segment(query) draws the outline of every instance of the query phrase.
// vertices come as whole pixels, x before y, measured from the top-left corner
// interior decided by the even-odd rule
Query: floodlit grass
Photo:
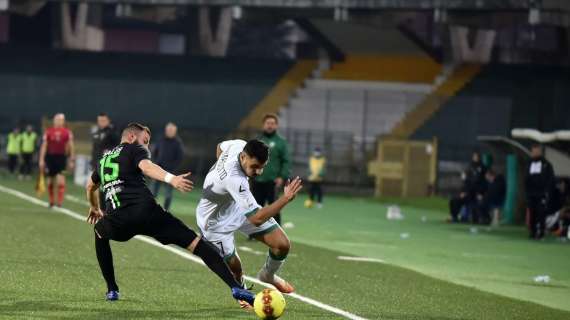
[[[292,253],[281,274],[297,286],[298,293],[369,319],[570,319],[570,307],[566,301],[570,293],[570,246],[550,240],[542,243],[528,242],[521,227],[509,227],[488,231],[482,228],[471,234],[467,225],[449,225],[442,222],[445,217],[442,212],[403,206],[405,220],[395,222],[385,220],[385,206],[375,201],[342,197],[327,198],[323,209],[305,209],[300,198],[284,212],[285,220],[294,224],[294,228],[286,229],[293,241]],[[89,225],[61,214],[0,192],[3,209],[0,215],[0,241],[2,245],[0,263],[0,318],[76,319],[254,319],[254,314],[240,310],[230,296],[229,291],[208,269],[168,252],[136,240],[125,243],[113,243],[116,271],[123,299],[115,303],[104,302],[105,286],[99,271],[94,251],[92,230]],[[343,319],[341,317],[286,296],[288,308],[284,319]],[[254,275],[264,261],[266,249],[259,243],[247,241],[240,235],[237,246],[251,249],[239,251],[247,274]],[[189,224],[194,225],[194,211],[199,192],[184,195],[177,194],[172,211]],[[32,194],[33,184],[2,177],[0,184]],[[337,260],[338,255],[353,255],[384,259],[386,264]],[[549,274],[553,281],[546,285],[535,284],[531,278],[540,274]],[[79,213],[86,213],[86,205],[67,201],[64,206]],[[70,194],[83,199],[83,191],[78,188],[71,188]],[[407,233],[409,237],[402,239],[401,233]]]

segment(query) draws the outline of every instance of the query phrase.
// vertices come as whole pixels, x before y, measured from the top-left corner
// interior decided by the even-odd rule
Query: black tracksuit
[[[179,137],[170,138],[166,137],[162,137],[156,144],[153,154],[154,162],[170,173],[176,173],[176,171],[182,162],[184,154],[184,150],[182,142]],[[172,186],[168,184],[164,183],[165,191],[165,197],[164,208],[169,211],[172,201]],[[163,183],[159,181],[155,181],[152,191],[155,197],[158,196],[160,187]]]
[[[487,190],[483,198],[481,205],[481,214],[480,218],[484,224],[490,223],[492,219],[491,210],[498,208],[502,208],[504,204],[506,196],[506,182],[504,176],[500,174],[497,174],[492,182],[488,183]]]
[[[546,214],[550,194],[554,186],[555,177],[552,165],[543,157],[531,160],[527,168],[527,174],[525,182],[527,205],[530,215],[529,236],[532,238],[542,238],[545,232]]]
[[[112,124],[104,128],[97,128],[97,130],[92,133],[92,139],[93,143],[92,148],[92,157],[91,162],[92,168],[95,168],[101,158],[105,152],[110,150],[117,146],[120,142],[120,137]]]
[[[482,204],[477,195],[485,195],[487,187],[487,182],[485,179],[485,175],[487,170],[485,166],[480,161],[476,162],[472,161],[466,172],[467,175],[466,182],[467,195],[465,201],[469,211],[473,223],[479,223],[481,218]]]

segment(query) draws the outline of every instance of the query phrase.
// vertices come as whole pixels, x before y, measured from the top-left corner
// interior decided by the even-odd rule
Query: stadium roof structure
[[[477,139],[480,142],[487,144],[505,154],[514,153],[518,155],[519,157],[526,158],[530,157],[530,152],[527,147],[516,141],[507,137],[501,136],[478,136]]]
[[[304,8],[324,8],[371,9],[396,9],[407,10],[430,9],[487,10],[526,10],[534,8],[556,11],[570,11],[570,1],[566,0],[70,0],[77,2],[102,3],[142,4],[153,5],[193,5],[200,6],[204,5],[215,6],[271,7]],[[59,0],[49,0],[52,1],[61,1]]]
[[[560,141],[570,141],[570,130],[561,130],[553,132],[548,133],[539,131],[535,129],[524,129],[516,128],[511,131],[511,135],[515,138],[524,139],[530,139],[542,143],[548,143]]]

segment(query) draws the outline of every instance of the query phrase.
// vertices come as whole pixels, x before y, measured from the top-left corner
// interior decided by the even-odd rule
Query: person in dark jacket
[[[452,223],[463,222],[468,221],[464,218],[459,216],[461,212],[463,207],[466,205],[468,192],[468,187],[466,177],[467,177],[465,172],[462,172],[461,177],[462,182],[462,186],[460,191],[458,195],[454,197],[449,200],[449,205],[450,217],[447,221]]]
[[[481,218],[483,223],[487,224],[491,222],[494,226],[498,226],[499,222],[501,208],[503,208],[506,196],[506,182],[504,177],[502,174],[498,174],[492,169],[487,170],[485,177],[488,183],[487,190],[483,198],[482,210],[482,214]]]
[[[100,113],[97,117],[97,128],[92,133],[92,154],[91,165],[94,169],[104,153],[112,149],[120,143],[120,138],[107,113]]]
[[[531,160],[527,168],[527,174],[525,182],[527,205],[530,217],[529,231],[529,238],[539,240],[543,238],[545,234],[546,220],[546,214],[551,193],[555,181],[555,177],[552,165],[543,156],[542,145],[536,144],[531,147]]]
[[[465,200],[467,209],[471,217],[471,221],[474,223],[479,223],[480,219],[483,202],[483,196],[486,192],[487,184],[485,177],[486,169],[481,160],[480,152],[473,152],[472,156],[472,160],[466,171],[466,195]]]
[[[170,172],[176,172],[182,161],[184,153],[182,141],[180,139],[177,135],[177,126],[173,123],[169,122],[165,128],[165,135],[158,141],[153,150],[153,159],[155,163]],[[172,186],[159,181],[155,181],[152,192],[156,198],[159,194],[160,186],[164,184],[165,192],[165,196],[164,209],[169,211],[172,201]]]

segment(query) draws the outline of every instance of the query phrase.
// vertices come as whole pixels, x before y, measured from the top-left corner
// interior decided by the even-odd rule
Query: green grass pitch
[[[469,232],[470,226],[444,224],[445,213],[436,210],[420,209],[409,203],[402,208],[405,216],[404,221],[386,221],[385,205],[374,200],[328,197],[323,210],[302,208],[302,199],[297,199],[284,213],[285,221],[294,223],[294,228],[286,229],[293,242],[292,252],[281,274],[296,286],[298,294],[308,297],[368,319],[570,319],[570,246],[551,239],[541,243],[529,242],[522,227],[505,227],[495,231],[479,227],[476,233]],[[122,301],[110,303],[104,301],[105,286],[99,271],[94,251],[92,228],[87,224],[0,191],[0,319],[255,319],[253,313],[242,311],[231,298],[225,285],[204,267],[161,249],[136,240],[125,243],[113,243],[116,272],[122,295]],[[284,319],[341,319],[345,318],[287,296],[288,305]],[[253,276],[262,264],[266,250],[261,244],[247,241],[239,235],[237,246],[250,248],[240,251],[246,273]],[[200,191],[185,195],[177,194],[173,208],[173,213],[194,227],[194,210]],[[0,185],[33,195],[33,184],[1,176]],[[344,261],[336,258],[342,255],[367,257],[381,259],[387,263]],[[66,201],[64,207],[82,214],[87,213],[85,204]],[[535,284],[531,278],[542,273],[553,278],[549,284]],[[83,201],[83,190],[74,187],[67,193]],[[402,239],[403,232],[410,236]]]

